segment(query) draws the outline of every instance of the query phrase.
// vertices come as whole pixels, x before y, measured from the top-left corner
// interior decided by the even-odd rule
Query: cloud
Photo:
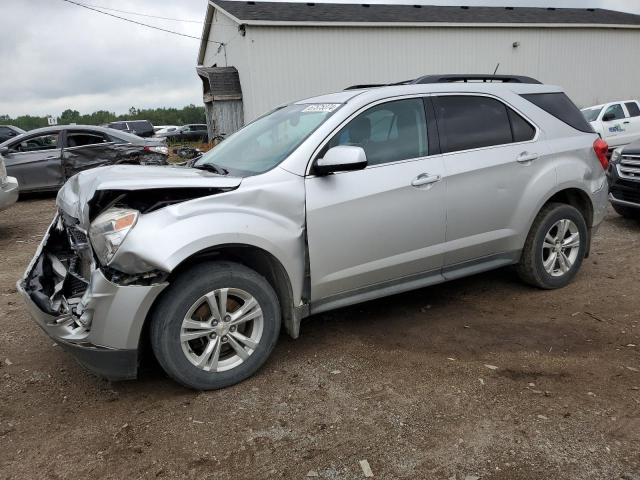
[[[196,59],[199,42],[127,23],[57,0],[3,0],[3,20],[0,30],[0,64],[4,66],[0,79],[0,114],[57,114],[69,107],[88,113],[101,108],[123,113],[132,105],[139,107],[178,106],[201,102],[201,84],[195,72]],[[204,19],[206,0],[184,0],[180,2],[157,0],[128,1],[118,0],[84,0],[88,3],[99,4],[108,7],[186,19]],[[198,24],[170,22],[142,17],[130,17],[140,21],[180,31],[189,35],[200,36],[202,27]]]

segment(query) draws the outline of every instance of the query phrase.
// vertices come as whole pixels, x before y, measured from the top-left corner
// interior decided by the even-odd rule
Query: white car
[[[624,101],[618,101],[581,109],[584,117],[608,144],[610,148],[614,148],[626,145],[636,140],[640,139],[640,103],[636,100],[628,100]]]
[[[8,177],[7,175],[3,157],[0,154],[0,210],[3,210],[14,204],[17,201],[19,193],[18,182],[15,177]]]

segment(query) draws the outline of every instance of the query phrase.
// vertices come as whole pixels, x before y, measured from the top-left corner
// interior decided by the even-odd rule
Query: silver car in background
[[[0,211],[9,207],[17,201],[19,194],[19,188],[17,178],[7,176],[7,173],[3,157],[0,154]]]
[[[350,89],[285,105],[248,125],[187,167],[112,166],[83,172],[71,178],[57,196],[59,210],[18,287],[39,326],[92,370],[110,378],[135,378],[142,344],[149,342],[161,366],[174,380],[194,389],[221,388],[242,381],[257,371],[274,348],[282,325],[292,337],[299,337],[301,319],[318,313],[514,264],[522,280],[538,288],[551,289],[566,286],[576,275],[607,210],[607,147],[562,90],[524,77],[452,76],[427,76],[397,85]]]

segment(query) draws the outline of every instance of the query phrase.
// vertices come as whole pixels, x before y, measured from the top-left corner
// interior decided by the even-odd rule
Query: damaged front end
[[[76,219],[61,213],[56,215],[23,278],[18,283],[18,289],[24,297],[31,314],[42,329],[61,346],[71,352],[88,369],[102,376],[112,379],[128,379],[136,377],[138,362],[138,342],[143,323],[155,299],[166,286],[166,275],[156,272],[134,277],[113,270],[98,268],[91,247],[87,233]]]

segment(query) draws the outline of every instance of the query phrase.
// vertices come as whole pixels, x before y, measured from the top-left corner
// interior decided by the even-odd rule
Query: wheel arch
[[[284,265],[271,253],[259,247],[253,245],[237,243],[239,244],[222,244],[201,250],[182,260],[171,272],[167,280],[170,283],[194,265],[206,261],[229,261],[241,264],[255,271],[266,279],[275,291],[281,308],[282,322],[288,334],[294,338],[298,338],[300,321],[303,315],[295,308],[292,284]],[[145,351],[148,347],[150,319],[158,302],[168,292],[164,291],[157,298],[147,314],[140,337],[140,345]]]
[[[594,215],[594,206],[590,195],[584,189],[573,186],[560,189],[550,194],[544,201],[537,210],[535,216],[530,220],[529,227],[529,232],[535,219],[543,208],[550,203],[561,203],[573,206],[583,215],[589,234],[589,238],[587,243],[585,259],[589,256],[591,245],[591,232],[593,227]]]

